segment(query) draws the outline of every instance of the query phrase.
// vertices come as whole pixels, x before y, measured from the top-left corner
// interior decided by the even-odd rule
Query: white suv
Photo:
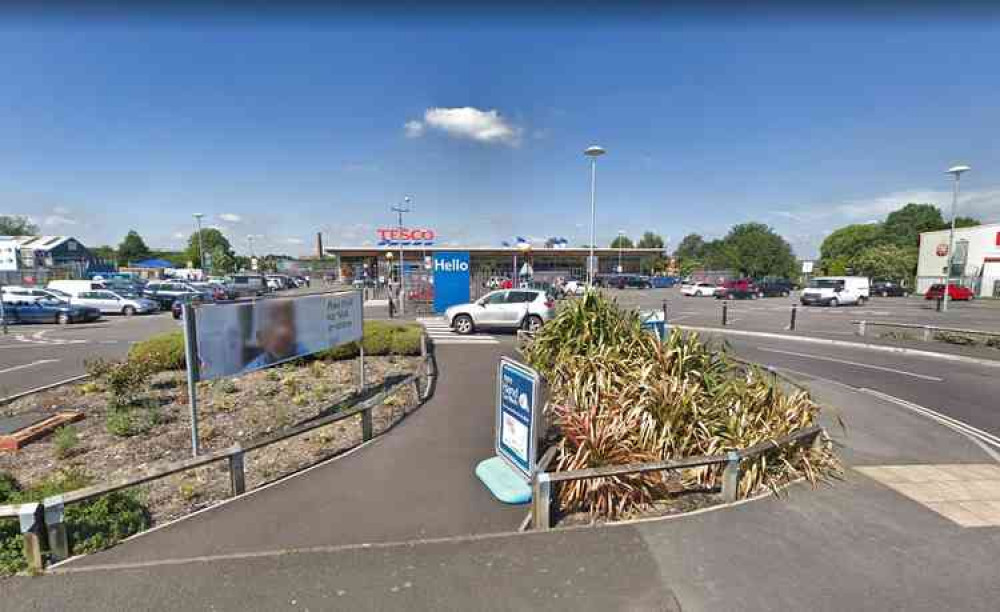
[[[717,292],[717,287],[711,283],[703,282],[697,283],[686,283],[681,286],[681,296],[690,296],[701,297],[714,296]]]
[[[445,311],[445,318],[450,326],[460,334],[470,334],[478,328],[501,328],[514,329],[521,328],[535,332],[544,322],[553,318],[555,314],[555,300],[544,291],[535,289],[511,289],[492,292],[474,302],[452,306]]]

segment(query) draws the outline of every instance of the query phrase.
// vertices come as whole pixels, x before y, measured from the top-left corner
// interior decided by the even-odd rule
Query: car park
[[[31,302],[13,302],[4,304],[3,318],[6,323],[52,323],[65,324],[94,321],[101,317],[100,311],[91,307],[69,304],[65,302],[53,300],[42,300]]]
[[[905,297],[908,293],[907,289],[901,286],[899,283],[890,281],[878,281],[871,284],[871,295],[874,295],[884,297]]]
[[[681,289],[681,296],[702,297],[714,296],[718,288],[713,284],[705,282],[682,284]]]
[[[760,291],[752,280],[744,278],[744,279],[725,281],[722,286],[717,288],[715,295],[716,299],[757,299],[760,295]]]
[[[131,316],[135,314],[148,314],[159,310],[157,302],[134,294],[126,294],[108,290],[80,291],[71,297],[70,303],[74,305],[87,306],[98,309],[101,313],[116,314],[121,314],[125,316]]]
[[[948,284],[947,288],[949,300],[958,301],[970,301],[974,299],[974,293],[970,288],[960,285]],[[925,292],[925,300],[943,299],[944,295],[944,284],[934,284]]]
[[[870,293],[870,282],[867,277],[849,276],[839,277],[818,277],[811,280],[800,296],[801,305],[820,305],[834,307],[842,305],[862,305],[868,300]]]
[[[460,334],[469,334],[479,329],[495,328],[537,330],[543,323],[552,319],[555,314],[555,301],[552,296],[539,289],[519,289],[493,291],[474,302],[452,306],[445,311],[445,318],[451,328]]]

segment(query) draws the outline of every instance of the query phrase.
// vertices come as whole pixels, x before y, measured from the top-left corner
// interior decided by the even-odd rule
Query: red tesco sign
[[[380,240],[387,241],[430,241],[434,240],[436,234],[433,230],[421,228],[380,228],[376,230]]]

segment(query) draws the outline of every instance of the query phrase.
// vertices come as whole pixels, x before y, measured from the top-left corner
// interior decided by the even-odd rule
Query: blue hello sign
[[[434,291],[434,311],[440,313],[452,305],[466,303],[470,298],[470,274],[469,251],[439,251],[434,254],[432,264]]]

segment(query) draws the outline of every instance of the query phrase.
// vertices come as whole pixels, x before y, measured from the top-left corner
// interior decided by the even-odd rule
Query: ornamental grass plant
[[[525,357],[548,381],[550,397],[548,408],[559,436],[556,469],[561,471],[721,454],[770,440],[816,423],[820,410],[805,391],[786,388],[768,372],[738,362],[693,334],[673,330],[664,342],[641,328],[638,312],[620,308],[616,302],[594,291],[568,304],[536,334],[525,350]],[[586,511],[596,518],[614,518],[632,514],[667,496],[666,473],[652,473],[574,481],[559,487],[559,503],[564,512]],[[819,448],[793,446],[771,451],[742,462],[739,496],[746,497],[766,487],[776,490],[783,483],[802,476],[813,482],[839,469],[828,442]],[[722,465],[682,471],[682,485],[711,489],[721,486]]]

